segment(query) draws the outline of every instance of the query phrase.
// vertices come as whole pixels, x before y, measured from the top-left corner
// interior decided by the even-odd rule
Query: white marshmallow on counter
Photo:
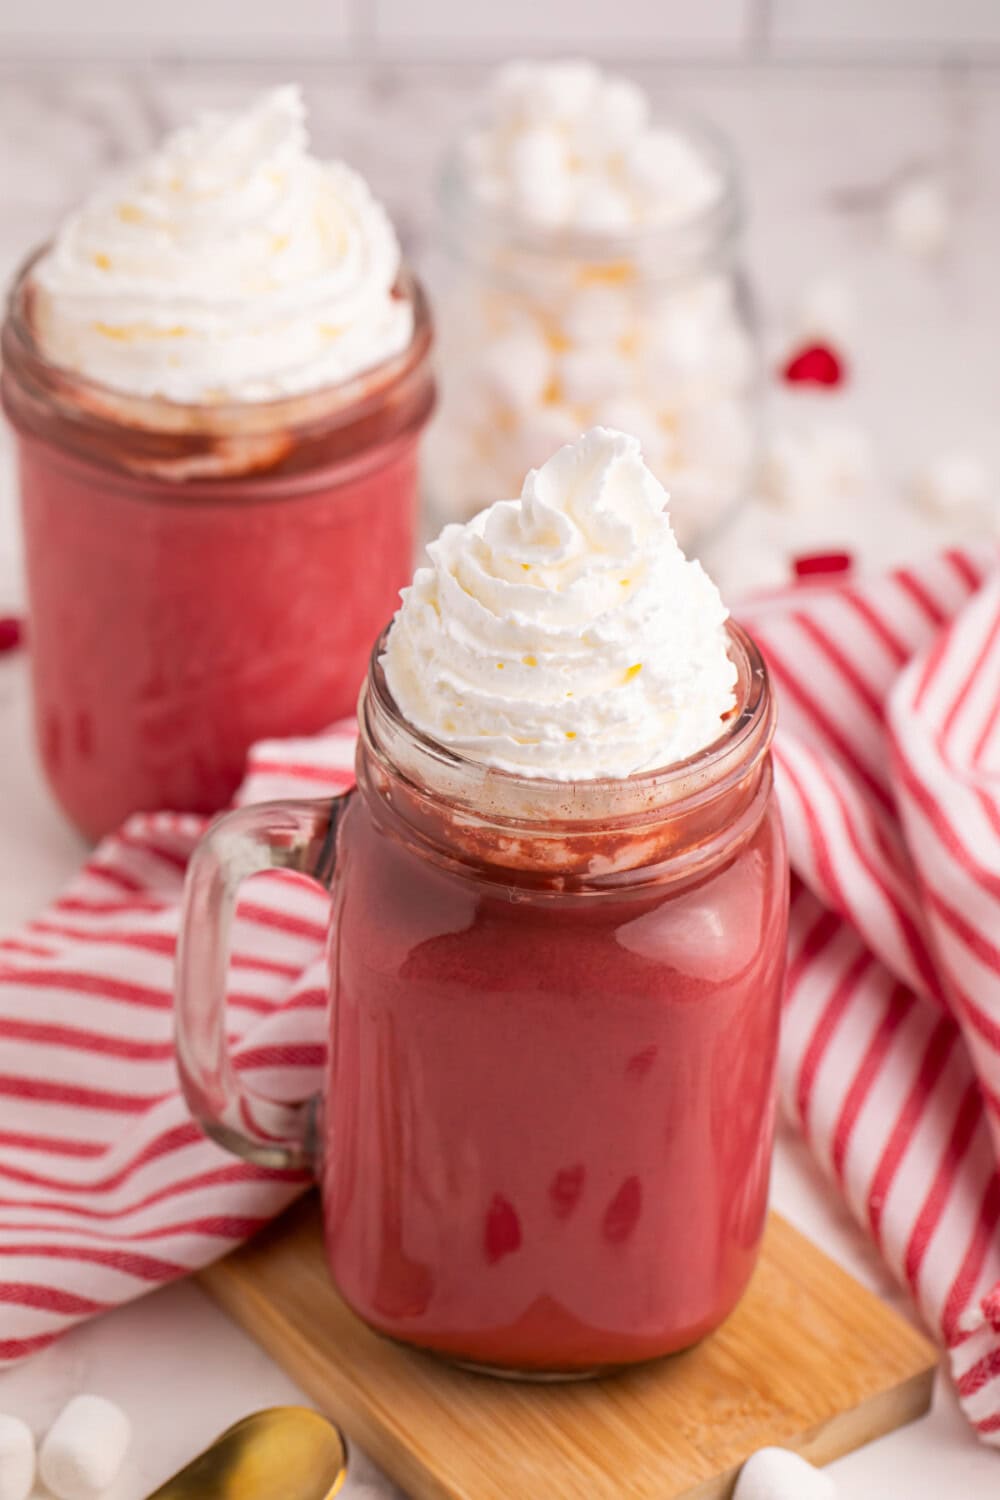
[[[733,1493],[733,1500],[836,1500],[837,1490],[832,1478],[793,1452],[775,1447],[759,1449],[742,1468]]]
[[[936,516],[973,520],[986,517],[997,498],[996,488],[985,464],[975,453],[957,450],[942,455],[930,462],[916,478],[913,489],[914,497],[924,510]]]
[[[857,495],[869,487],[873,474],[873,463],[869,441],[863,431],[846,424],[825,424],[804,430],[779,430],[771,436],[762,457],[758,479],[761,498],[779,509],[802,511],[821,508],[841,497]]]
[[[122,1467],[131,1438],[130,1424],[124,1412],[111,1401],[97,1395],[77,1395],[64,1408],[42,1442],[39,1452],[39,1473],[45,1485],[58,1500],[96,1500],[113,1482]]]
[[[934,258],[943,252],[951,238],[953,223],[952,207],[945,186],[938,177],[928,174],[907,177],[892,191],[886,208],[886,220],[890,237],[898,248],[916,258]]]
[[[35,1471],[35,1447],[33,1435],[26,1423],[14,1416],[0,1414],[0,1500],[27,1500],[33,1486]]]
[[[799,296],[794,315],[795,330],[804,342],[811,340],[843,346],[850,341],[856,322],[856,310],[852,290],[845,280],[835,275],[825,275],[816,278],[805,286]]]

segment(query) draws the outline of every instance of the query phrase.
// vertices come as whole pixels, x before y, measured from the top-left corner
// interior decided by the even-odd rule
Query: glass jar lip
[[[585,231],[563,227],[552,229],[483,202],[470,191],[462,164],[460,143],[453,144],[444,157],[439,174],[439,197],[452,228],[452,250],[461,248],[454,242],[454,231],[478,233],[488,246],[523,255],[541,264],[569,260],[600,265],[635,259],[648,268],[659,268],[652,274],[670,275],[673,263],[691,264],[729,243],[743,225],[744,211],[741,176],[734,149],[724,131],[697,114],[674,109],[658,114],[655,125],[685,136],[718,171],[719,191],[701,210],[673,223],[641,225],[622,231]]]
[[[382,631],[371,652],[367,677],[359,698],[359,723],[387,771],[423,793],[437,794],[454,805],[480,809],[485,788],[489,789],[487,813],[498,822],[525,828],[541,820],[571,825],[603,823],[609,812],[628,824],[689,811],[716,798],[745,776],[750,766],[766,752],[774,735],[776,711],[764,657],[751,636],[730,617],[725,626],[738,676],[739,701],[718,738],[690,757],[667,765],[640,770],[625,778],[599,777],[570,781],[524,775],[484,764],[428,736],[405,720],[389,689],[381,661],[392,622]],[[386,750],[387,736],[394,736],[412,754],[409,765],[403,766]],[[436,773],[439,785],[427,785]]]
[[[395,286],[411,302],[414,314],[413,334],[406,348],[343,382],[265,400],[226,400],[215,402],[179,402],[163,396],[144,396],[121,390],[50,360],[35,337],[30,315],[32,272],[51,247],[47,241],[30,252],[14,275],[7,295],[3,331],[4,369],[41,387],[57,390],[61,412],[91,427],[119,426],[124,422],[144,432],[208,432],[217,437],[254,435],[279,427],[290,431],[309,426],[320,413],[325,427],[352,424],[368,405],[382,401],[387,389],[405,380],[428,356],[432,341],[432,320],[426,295],[417,276],[404,263]]]

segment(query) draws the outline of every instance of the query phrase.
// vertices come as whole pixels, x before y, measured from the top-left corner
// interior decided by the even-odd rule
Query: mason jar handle
[[[311,1100],[293,1105],[266,1099],[247,1089],[233,1063],[226,1030],[226,997],[231,927],[241,883],[251,875],[268,870],[285,870],[307,875],[329,891],[336,861],[337,831],[351,792],[322,801],[280,801],[252,805],[227,814],[210,827],[193,852],[186,875],[176,961],[175,1044],[181,1086],[191,1113],[209,1136],[233,1153],[263,1166],[294,1169],[311,1167]]]

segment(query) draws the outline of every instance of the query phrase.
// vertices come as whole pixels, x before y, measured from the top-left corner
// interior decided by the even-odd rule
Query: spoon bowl
[[[347,1479],[347,1455],[345,1441],[336,1427],[315,1411],[297,1405],[265,1409],[244,1418],[223,1432],[213,1443],[151,1495],[147,1500],[332,1500]]]

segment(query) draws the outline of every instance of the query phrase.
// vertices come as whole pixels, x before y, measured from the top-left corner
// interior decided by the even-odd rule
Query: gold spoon
[[[300,1406],[270,1408],[250,1415],[226,1430],[203,1452],[149,1496],[147,1500],[332,1500],[344,1484],[347,1473],[347,1454],[343,1438],[335,1426],[316,1412]]]

